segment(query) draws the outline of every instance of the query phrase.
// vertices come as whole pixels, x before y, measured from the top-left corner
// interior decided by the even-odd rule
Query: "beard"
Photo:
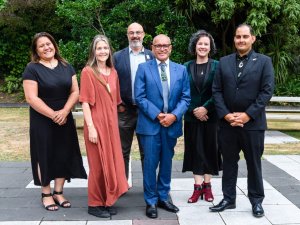
[[[130,40],[129,43],[130,47],[133,48],[137,48],[142,47],[142,43],[144,43],[140,40]]]

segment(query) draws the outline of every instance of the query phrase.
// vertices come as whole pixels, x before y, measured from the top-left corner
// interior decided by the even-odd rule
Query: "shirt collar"
[[[164,62],[168,68],[169,62],[169,58],[165,61]],[[162,61],[161,61],[157,59],[156,60],[156,61],[158,65],[159,66]]]
[[[253,51],[253,49],[251,49],[250,52],[247,52],[249,53],[243,56],[240,56],[237,52],[236,55],[236,59],[239,60],[246,60],[244,59],[248,60],[251,55]]]
[[[139,54],[144,53],[145,49],[144,51],[144,47],[142,47],[141,51],[140,51],[135,55]],[[130,53],[135,54],[129,45],[129,54],[132,54]]]

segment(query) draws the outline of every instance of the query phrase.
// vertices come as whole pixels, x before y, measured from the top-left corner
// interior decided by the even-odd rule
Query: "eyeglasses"
[[[133,36],[134,34],[139,35],[143,34],[144,32],[142,31],[138,31],[134,32],[135,31],[131,31],[127,33],[129,34],[127,35]]]
[[[166,44],[162,45],[152,45],[156,48],[154,49],[166,49],[170,47],[172,45],[170,44]]]

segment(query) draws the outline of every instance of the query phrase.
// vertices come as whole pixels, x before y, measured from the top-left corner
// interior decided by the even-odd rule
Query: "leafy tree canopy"
[[[199,29],[205,29],[213,35],[219,50],[215,58],[234,52],[233,39],[235,27],[242,23],[248,23],[253,27],[257,37],[255,50],[268,55],[272,57],[276,75],[277,84],[284,84],[289,80],[299,80],[300,42],[299,32],[300,18],[300,0],[217,0],[213,1],[201,0],[117,0],[0,0],[0,79],[10,76],[10,83],[20,77],[25,66],[29,59],[29,48],[32,36],[37,32],[46,31],[52,34],[59,43],[62,55],[80,72],[87,60],[89,45],[95,35],[100,33],[109,37],[114,50],[118,50],[128,45],[126,33],[127,26],[134,21],[143,25],[145,32],[144,45],[149,49],[153,37],[160,33],[166,34],[172,39],[173,49],[171,59],[182,64],[193,56],[188,55],[187,48],[191,34]],[[20,87],[14,85],[10,87]]]

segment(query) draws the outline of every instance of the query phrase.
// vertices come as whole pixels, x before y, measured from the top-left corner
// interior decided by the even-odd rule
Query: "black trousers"
[[[264,191],[262,175],[261,163],[261,159],[264,149],[264,130],[246,130],[240,127],[235,127],[223,128],[221,127],[219,131],[219,143],[223,158],[223,165],[222,188],[224,199],[229,201],[234,202],[236,198],[236,187],[238,171],[238,162],[240,158],[239,154],[241,150],[243,151],[247,166],[248,176],[247,175],[248,193],[248,197],[252,205],[258,203],[262,203],[264,196]]]
[[[118,115],[118,120],[120,136],[122,148],[123,155],[125,166],[125,170],[127,179],[128,179],[129,169],[129,162],[132,143],[133,142],[134,132],[136,128],[137,120],[137,108],[135,107],[126,107],[126,110],[123,112],[119,112]],[[142,164],[142,168],[143,170],[143,166],[144,152],[140,144],[140,141],[138,135],[137,137]]]

